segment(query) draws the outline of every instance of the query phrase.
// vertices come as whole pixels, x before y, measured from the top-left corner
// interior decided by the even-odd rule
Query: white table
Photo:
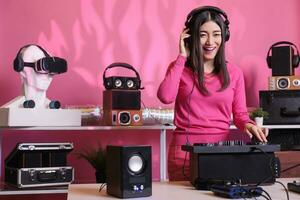
[[[152,182],[152,196],[149,197],[139,198],[141,200],[145,199],[146,200],[214,200],[223,199],[223,198],[216,196],[211,192],[209,191],[195,190],[193,186],[188,182]],[[111,199],[117,199],[114,197],[110,196],[106,194],[106,187],[99,193],[100,184],[70,184],[68,190],[68,195],[67,200],[88,200]],[[263,189],[269,193],[273,200],[286,200],[287,198],[284,189],[280,184],[277,183],[269,186],[263,186]],[[300,194],[292,192],[289,192],[290,200],[295,200],[300,199]],[[287,183],[297,179],[298,178],[281,178],[277,179],[286,185]],[[259,197],[255,199],[261,200],[264,198]]]

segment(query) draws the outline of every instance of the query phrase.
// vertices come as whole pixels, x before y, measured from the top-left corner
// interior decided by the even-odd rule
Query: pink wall
[[[296,0],[228,0],[224,1],[202,0],[153,0],[149,1],[137,0],[109,0],[105,1],[87,0],[53,0],[49,1],[33,0],[0,1],[0,106],[21,93],[20,81],[17,73],[12,70],[12,62],[19,48],[25,44],[32,43],[37,43],[41,45],[54,55],[66,58],[69,64],[69,69],[68,73],[55,77],[49,90],[48,97],[58,99],[65,105],[102,104],[102,74],[106,66],[117,61],[129,62],[140,72],[144,89],[142,95],[143,101],[147,107],[172,107],[161,104],[156,97],[156,93],[159,83],[163,79],[168,63],[177,57],[178,51],[178,39],[188,12],[195,7],[203,5],[215,5],[221,7],[227,12],[230,22],[231,37],[227,45],[227,56],[229,61],[238,64],[244,72],[246,84],[248,106],[258,106],[258,90],[267,89],[267,78],[271,73],[266,64],[265,59],[268,48],[275,42],[282,40],[287,40],[293,42],[300,48],[300,37],[299,18],[300,2]],[[154,171],[154,178],[158,180],[158,135],[129,133],[123,134],[107,133],[99,134],[87,132],[81,134],[65,132],[43,132],[39,134],[35,132],[17,132],[13,133],[9,132],[3,136],[4,153],[9,152],[16,142],[25,141],[57,141],[74,140],[79,147],[91,143],[95,144],[95,138],[114,138],[116,143],[149,143],[153,145],[155,158]],[[88,165],[82,164],[73,160],[78,170],[77,178],[90,181],[92,172],[86,178],[80,171],[85,169]],[[105,139],[103,143],[108,143],[110,139]]]

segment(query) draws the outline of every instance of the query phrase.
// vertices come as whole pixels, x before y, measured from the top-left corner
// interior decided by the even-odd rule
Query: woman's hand
[[[184,39],[189,38],[190,36],[190,35],[186,33],[190,30],[188,29],[184,29],[180,36],[179,48],[180,54],[181,55],[185,57],[188,57],[189,55],[189,50],[185,44]]]
[[[259,127],[253,124],[249,123],[248,122],[245,126],[245,131],[249,136],[251,138],[254,136],[255,137],[261,142],[267,142],[266,136],[268,135],[268,129]]]

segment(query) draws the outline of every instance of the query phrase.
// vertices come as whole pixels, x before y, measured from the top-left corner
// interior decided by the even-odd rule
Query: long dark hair
[[[223,91],[228,87],[230,83],[230,79],[227,68],[226,64],[225,55],[225,28],[224,19],[217,13],[213,11],[204,11],[194,16],[193,16],[189,23],[189,34],[192,35],[188,39],[188,47],[190,51],[190,55],[187,59],[186,65],[191,68],[198,79],[198,86],[202,94],[206,95],[210,94],[205,86],[204,81],[204,63],[202,55],[202,48],[200,42],[200,28],[204,23],[209,21],[213,21],[218,24],[221,29],[222,41],[219,49],[214,60],[214,68],[213,73],[219,76],[221,80],[222,84],[221,88],[217,91]]]

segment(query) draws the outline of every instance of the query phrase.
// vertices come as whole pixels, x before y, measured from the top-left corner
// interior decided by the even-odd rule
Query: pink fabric
[[[176,126],[178,131],[188,132],[207,135],[208,137],[212,134],[219,134],[228,133],[231,119],[231,113],[233,113],[233,117],[234,123],[240,130],[244,131],[246,122],[255,123],[250,120],[247,112],[245,94],[244,80],[242,72],[238,67],[228,63],[227,66],[230,78],[230,86],[223,91],[217,92],[221,86],[221,81],[217,75],[209,74],[205,74],[205,84],[211,94],[210,96],[203,96],[198,89],[197,84],[194,84],[193,73],[190,68],[184,66],[186,58],[182,56],[178,56],[176,60],[170,64],[167,73],[158,90],[158,97],[162,102],[167,104],[175,101],[175,114],[174,123]]]

